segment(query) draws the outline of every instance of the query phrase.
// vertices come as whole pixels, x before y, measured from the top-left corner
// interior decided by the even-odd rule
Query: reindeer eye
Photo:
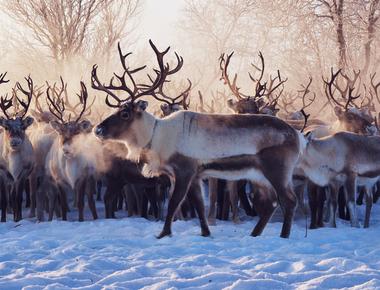
[[[128,111],[124,110],[120,112],[120,116],[121,118],[126,120],[129,119],[130,115]]]

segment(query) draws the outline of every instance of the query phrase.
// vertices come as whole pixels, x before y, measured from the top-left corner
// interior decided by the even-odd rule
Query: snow
[[[349,223],[338,220],[338,229],[328,228],[309,230],[305,239],[305,219],[301,216],[297,217],[289,239],[281,239],[279,235],[282,223],[278,212],[261,237],[254,238],[249,235],[257,219],[246,219],[240,224],[236,225],[228,221],[218,221],[216,226],[210,226],[212,234],[210,238],[201,237],[197,220],[176,221],[173,226],[173,237],[157,240],[154,235],[160,232],[164,222],[149,221],[141,218],[126,218],[80,222],[72,221],[65,222],[59,221],[36,223],[34,219],[25,219],[18,223],[10,222],[0,224],[0,289],[150,289],[330,289],[335,288],[374,289],[380,287],[380,253],[379,240],[380,218],[380,205],[374,205],[370,229],[350,228]],[[76,212],[70,212],[70,219],[77,219]],[[365,207],[361,207],[359,212],[362,221]]]

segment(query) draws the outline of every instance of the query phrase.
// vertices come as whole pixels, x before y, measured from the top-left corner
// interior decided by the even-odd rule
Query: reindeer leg
[[[365,217],[364,228],[368,228],[369,226],[370,216],[373,203],[373,199],[372,188],[370,188],[364,187],[364,191],[366,196],[366,208]]]
[[[74,191],[77,198],[77,204],[78,208],[79,220],[80,222],[84,221],[84,196],[86,188],[86,182],[85,184],[84,180],[78,180],[76,184],[75,185],[75,189]]]
[[[309,182],[308,187],[308,199],[310,211],[311,216],[310,229],[316,229],[317,227],[317,214],[318,186],[311,182]]]
[[[380,182],[379,180],[376,184],[376,189],[373,196],[373,202],[376,203],[380,196]]]
[[[232,219],[235,224],[239,224],[241,222],[239,216],[239,209],[238,202],[239,204],[238,187],[238,182],[236,181],[228,181],[227,183],[228,193],[230,199],[229,201],[231,205],[232,211]]]
[[[346,184],[347,194],[346,198],[347,206],[348,207],[351,220],[351,226],[354,227],[359,227],[359,224],[357,216],[355,199],[357,187],[356,186],[356,176],[352,174],[351,174],[347,176]]]
[[[364,194],[365,196],[366,194],[366,188],[362,187],[360,187],[359,190],[359,194],[356,200],[356,204],[359,205],[363,205]]]
[[[24,188],[26,197],[25,206],[26,208],[30,208],[31,206],[31,193],[29,185],[29,178],[27,178],[26,180],[25,178],[24,184]]]
[[[28,180],[29,182],[30,194],[31,200],[31,204],[30,208],[29,217],[32,218],[36,216],[36,193],[38,185],[37,184],[37,178],[34,172],[33,172],[29,178]]]
[[[127,207],[128,217],[130,217],[134,215],[137,211],[137,207],[136,203],[137,203],[135,194],[134,193],[131,187],[131,185],[126,185],[124,191],[126,197],[127,203]]]
[[[240,203],[245,212],[248,216],[255,216],[255,214],[247,196],[247,194],[245,188],[247,181],[243,180],[245,181],[239,181],[238,184],[238,198],[240,201]]]
[[[259,217],[259,220],[250,235],[254,237],[261,235],[265,227],[269,221],[278,205],[276,191],[271,187],[266,188],[262,187],[260,188],[256,188],[256,192],[253,198],[254,207]]]
[[[96,181],[94,177],[92,176],[90,177],[88,177],[86,181],[86,190],[88,201],[88,205],[92,214],[94,220],[96,220],[98,217],[95,204],[94,198],[94,194],[96,191]]]
[[[102,186],[102,182],[100,179],[96,181],[96,200],[98,201],[102,201],[101,192]]]
[[[22,218],[22,201],[23,197],[24,181],[25,183],[24,179],[22,179],[16,182],[16,187],[14,193],[14,221],[17,222],[21,220]]]
[[[193,181],[188,192],[188,197],[190,201],[194,206],[200,221],[201,231],[201,235],[205,237],[210,236],[210,232],[205,214],[205,209],[200,187],[199,180],[194,180],[196,181]]]
[[[160,239],[166,236],[171,236],[171,227],[173,220],[175,214],[179,208],[179,206],[186,196],[193,178],[192,174],[184,172],[184,173],[177,171],[176,173],[173,192],[169,201],[168,209],[168,213],[166,217],[165,222],[163,229],[157,238]]]
[[[217,191],[218,183],[217,179],[213,178],[209,178],[208,182],[209,198],[209,206],[208,223],[211,225],[215,225],[216,223],[216,211],[217,195]]]
[[[62,220],[66,221],[67,219],[67,198],[65,189],[60,185],[58,185],[57,192],[59,192],[60,196],[61,206]]]
[[[324,204],[326,199],[325,195],[326,191],[326,187],[318,187],[318,192],[317,196],[318,200],[317,217],[317,226],[320,227],[324,227],[323,219],[324,215]]]
[[[57,196],[55,191],[54,188],[50,188],[49,197],[49,214],[48,221],[52,221],[54,213],[55,206],[56,204],[56,200]]]
[[[3,179],[1,179],[0,182],[0,197],[1,205],[0,203],[1,209],[1,222],[6,222],[7,206],[7,195],[6,185]]]
[[[297,205],[297,199],[294,192],[292,188],[292,186],[288,185],[286,189],[281,187],[276,189],[280,202],[280,204],[283,210],[284,218],[281,234],[280,236],[283,238],[289,238],[292,222],[294,215],[295,209]]]
[[[329,197],[330,201],[329,208],[330,213],[329,216],[329,227],[333,227],[336,228],[336,217],[337,205],[337,201],[339,189],[339,187],[334,185],[330,185],[329,190]]]

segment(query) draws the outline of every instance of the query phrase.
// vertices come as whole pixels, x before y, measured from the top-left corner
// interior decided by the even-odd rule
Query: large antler
[[[9,114],[8,116],[7,110],[12,107],[12,96],[9,100],[8,98],[8,94],[4,95],[6,96],[1,96],[0,99],[0,108],[3,112],[7,119],[10,119]],[[0,84],[7,83],[10,81],[5,79],[7,72],[0,74]]]
[[[26,102],[20,98],[18,97],[17,93],[15,93],[18,103],[23,107],[23,111],[17,113],[21,119],[24,118],[28,111],[33,95],[33,81],[31,77],[29,75],[28,77],[24,79],[27,81],[28,89],[24,89],[19,82],[16,82],[16,86],[18,90],[22,92],[27,98]]]
[[[82,109],[76,119],[75,122],[78,122],[81,118],[86,110],[88,95],[87,89],[83,81],[80,82],[81,88],[81,93],[76,95],[78,96],[80,100],[80,104],[82,104]]]
[[[102,84],[98,78],[97,73],[97,65],[93,66],[91,77],[92,85],[93,88],[107,93],[106,102],[109,107],[119,107],[124,103],[129,101],[133,102],[137,99],[145,95],[151,95],[159,87],[163,80],[164,75],[169,72],[170,72],[168,64],[164,65],[163,57],[169,52],[170,47],[161,52],[156,47],[150,39],[149,43],[154,52],[155,52],[159,68],[154,70],[156,75],[155,79],[152,79],[152,84],[148,86],[144,84],[137,84],[134,79],[133,75],[147,67],[145,65],[134,69],[129,68],[126,63],[126,58],[132,54],[132,53],[123,54],[119,42],[118,45],[119,57],[124,71],[121,76],[115,73],[111,79],[109,85]],[[124,99],[120,99],[113,91],[122,91],[127,93],[128,97]],[[117,103],[112,105],[108,97],[112,97]],[[115,77],[118,80],[119,84],[115,86],[114,81]],[[132,87],[128,87],[127,83],[131,83]],[[177,59],[179,58],[176,53]]]
[[[325,84],[325,92],[326,96],[330,103],[332,102],[341,107],[347,110],[349,105],[356,107],[358,106],[354,102],[354,100],[360,98],[360,94],[356,96],[353,96],[354,86],[355,83],[358,78],[359,72],[358,73],[354,71],[354,79],[349,79],[346,75],[342,74],[340,69],[335,73],[333,72],[333,68],[331,68],[331,76],[330,80],[322,78]],[[346,81],[346,87],[342,89],[338,82],[338,76],[341,75]],[[336,91],[339,91],[341,98],[346,102],[343,104],[337,100],[334,95]]]
[[[65,104],[62,95],[63,94],[65,89],[65,85],[62,81],[61,86],[61,87],[58,92],[56,87],[56,83],[55,82],[52,88],[47,82],[47,91],[46,89],[47,97],[47,102],[49,110],[63,125],[65,123],[64,116],[65,108]]]
[[[236,72],[232,81],[231,81],[228,74],[228,67],[230,63],[230,61],[234,53],[234,52],[229,53],[231,54],[224,55],[226,54],[222,53],[219,59],[220,63],[219,64],[221,72],[221,76],[220,80],[223,80],[225,84],[227,84],[231,91],[239,101],[245,98],[249,98],[249,96],[247,96],[240,92],[240,88],[237,85],[237,76]]]

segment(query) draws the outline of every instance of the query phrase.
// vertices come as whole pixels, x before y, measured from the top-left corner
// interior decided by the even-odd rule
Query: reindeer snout
[[[10,145],[12,148],[16,148],[20,146],[21,144],[21,140],[17,138],[18,139],[14,138],[16,139],[11,139],[10,141]]]

